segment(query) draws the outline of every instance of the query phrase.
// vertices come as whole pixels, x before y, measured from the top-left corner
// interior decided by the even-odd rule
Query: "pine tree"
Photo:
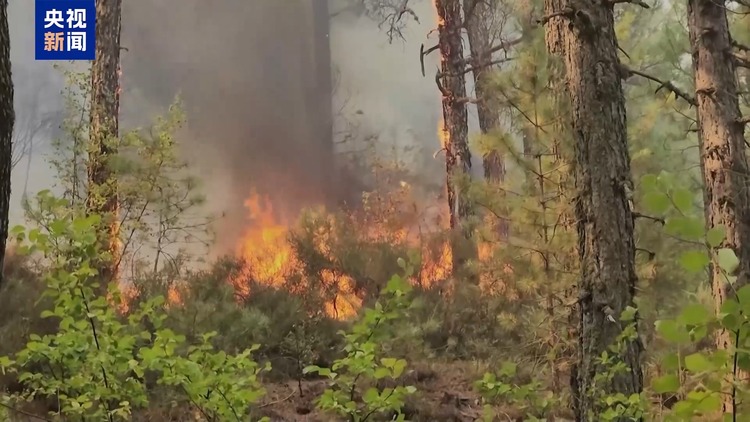
[[[12,150],[12,137],[15,120],[14,103],[14,89],[12,77],[10,57],[10,40],[8,18],[8,0],[0,0],[0,288],[3,284],[3,278],[2,271],[4,267],[4,258],[9,227],[9,208],[11,189]]]
[[[506,67],[491,74],[488,92],[504,124],[479,139],[482,152],[498,151],[507,161],[507,176],[502,183],[488,181],[474,189],[475,201],[499,221],[506,221],[509,229],[507,239],[490,229],[481,237],[487,243],[496,245],[487,259],[483,259],[480,268],[482,287],[499,295],[503,310],[500,319],[522,346],[518,358],[524,361],[528,359],[544,371],[543,379],[551,381],[549,387],[556,396],[562,397],[567,391],[567,383],[563,379],[572,354],[569,304],[572,300],[571,289],[575,281],[572,275],[577,272],[577,260],[574,254],[575,238],[570,201],[571,187],[568,175],[571,156],[567,142],[568,136],[563,121],[567,109],[557,98],[557,60],[547,54],[543,32],[532,22],[539,12],[541,2],[507,4],[506,38],[511,39],[506,55],[511,59]],[[488,227],[494,227],[498,221],[491,221]]]
[[[578,421],[598,420],[602,405],[596,398],[600,394],[623,393],[626,397],[642,392],[643,382],[640,359],[642,346],[639,340],[628,341],[620,357],[628,369],[596,384],[596,374],[605,371],[598,359],[612,345],[616,343],[623,329],[619,317],[633,302],[636,288],[634,222],[631,208],[633,188],[627,139],[625,100],[621,79],[623,74],[618,54],[612,6],[608,3],[579,2],[566,0],[546,0],[544,10],[545,35],[549,51],[563,58],[570,109],[574,152],[575,210],[581,275],[578,300],[579,316],[578,336],[579,356],[572,380],[576,417]]]
[[[472,0],[464,0],[463,5],[465,12],[464,20],[469,42],[471,57],[469,63],[474,82],[475,94],[477,98],[477,114],[481,133],[486,134],[500,126],[500,118],[498,110],[492,102],[490,92],[491,76],[494,69],[491,47],[492,48],[493,33],[497,32],[497,28],[493,28],[494,17],[497,12],[498,5],[496,1]],[[505,170],[503,158],[496,149],[485,153],[482,158],[485,178],[492,181],[499,182],[503,181]]]
[[[443,150],[445,154],[447,199],[449,211],[449,223],[454,235],[452,247],[453,265],[454,271],[460,270],[472,255],[471,230],[466,223],[473,212],[470,204],[465,186],[471,170],[471,155],[468,145],[468,119],[466,105],[465,63],[462,40],[462,30],[463,24],[460,0],[436,0],[435,5],[438,17],[438,47],[441,58],[441,68],[436,78],[442,97],[443,126],[442,131]]]
[[[701,157],[701,166],[704,182],[704,206],[708,228],[725,228],[726,236],[720,247],[733,249],[739,260],[739,267],[736,272],[737,282],[732,285],[718,264],[712,267],[711,282],[716,312],[720,314],[724,302],[738,288],[748,283],[750,275],[750,193],[747,188],[748,169],[744,133],[745,124],[740,111],[735,64],[730,52],[733,48],[725,5],[709,0],[689,0],[688,5],[688,25],[693,58],[699,142]],[[716,338],[718,349],[731,349],[733,340],[731,333],[725,329]],[[723,411],[734,413],[736,404],[733,393],[725,398]]]
[[[117,179],[112,164],[116,154],[119,134],[120,66],[121,0],[96,0],[96,55],[91,68],[91,91],[88,163],[87,213],[101,215],[103,224],[99,232],[99,243],[106,257],[97,265],[101,279],[104,285],[116,278],[119,264],[119,252],[118,239],[119,235]]]

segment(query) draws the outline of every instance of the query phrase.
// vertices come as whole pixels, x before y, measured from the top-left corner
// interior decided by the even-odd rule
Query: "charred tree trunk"
[[[492,96],[490,91],[492,66],[491,39],[491,29],[490,24],[493,13],[494,2],[482,0],[463,0],[465,13],[472,13],[464,17],[469,42],[471,57],[471,65],[477,100],[477,112],[480,129],[484,135],[499,127],[500,122],[499,114],[490,101]],[[498,151],[492,151],[483,155],[483,166],[485,179],[492,182],[500,182],[504,180],[505,171],[503,157]]]
[[[442,110],[443,118],[442,136],[443,146],[446,157],[446,181],[450,228],[454,233],[452,251],[454,272],[464,266],[466,260],[472,256],[471,235],[470,230],[463,223],[473,213],[466,194],[461,186],[464,179],[470,176],[471,164],[471,156],[468,146],[468,122],[466,106],[465,65],[463,55],[461,5],[460,0],[435,0],[438,17],[439,50],[441,57],[441,67],[436,79],[442,95]]]
[[[120,68],[121,0],[96,0],[96,56],[91,69],[91,92],[88,163],[88,182],[87,213],[100,215],[102,219],[102,226],[98,232],[100,248],[104,255],[97,264],[102,286],[116,279],[119,258],[118,196],[116,175],[112,171],[110,160],[117,152],[119,129],[118,121],[119,111],[120,86],[119,82]]]
[[[14,88],[12,78],[10,55],[10,42],[8,16],[7,12],[8,6],[8,0],[0,0],[0,289],[4,283],[3,270],[6,245],[9,228],[9,208],[11,189],[12,145],[12,137],[15,120],[14,105]]]
[[[726,237],[721,247],[733,249],[739,260],[738,277],[735,289],[746,284],[750,274],[750,200],[747,186],[748,166],[738,95],[735,65],[731,54],[732,42],[728,24],[726,7],[723,3],[712,0],[689,0],[688,5],[688,16],[689,32],[693,58],[701,165],[704,181],[704,205],[708,228],[724,225],[726,229]],[[718,265],[712,265],[711,285],[717,314],[726,298],[732,295],[732,289]],[[717,348],[725,350],[731,348],[732,340],[730,331],[721,331],[716,338]],[[734,394],[725,396],[724,412],[734,412]]]
[[[577,421],[597,420],[602,403],[597,399],[601,394],[622,393],[628,396],[642,391],[643,378],[640,363],[642,344],[637,340],[625,344],[620,357],[628,367],[627,372],[617,375],[610,381],[594,385],[595,374],[607,371],[597,363],[597,358],[616,342],[624,327],[619,318],[624,309],[633,304],[637,279],[634,262],[633,214],[629,203],[632,186],[626,131],[626,110],[621,78],[621,67],[617,53],[612,4],[604,0],[577,2],[566,0],[545,0],[546,41],[550,52],[562,55],[571,110],[571,123],[574,145],[575,208],[581,276],[579,284],[579,325],[578,329],[579,357],[572,378],[575,411]]]

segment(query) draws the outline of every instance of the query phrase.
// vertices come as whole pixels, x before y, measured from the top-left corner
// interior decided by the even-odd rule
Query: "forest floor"
[[[417,387],[417,392],[407,403],[403,410],[407,419],[413,422],[472,422],[482,420],[483,408],[480,398],[472,385],[477,379],[474,375],[476,371],[470,363],[443,364],[417,365],[403,377],[402,382]],[[290,381],[286,383],[265,384],[267,393],[261,405],[261,415],[270,417],[273,422],[332,422],[332,415],[316,410],[314,401],[326,387],[326,380]],[[514,421],[523,419],[518,410],[495,408],[496,413],[505,416],[501,420]],[[553,419],[560,422],[568,419]],[[300,396],[300,384],[303,391]]]

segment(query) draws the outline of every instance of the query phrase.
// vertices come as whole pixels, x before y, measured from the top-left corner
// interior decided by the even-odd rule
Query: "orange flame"
[[[244,203],[249,212],[252,223],[246,231],[240,243],[238,253],[245,261],[248,274],[253,280],[273,286],[282,286],[286,277],[299,267],[299,263],[294,254],[288,239],[290,224],[275,214],[272,204],[268,197],[262,197],[254,191]],[[335,298],[333,302],[326,304],[326,311],[329,316],[343,319],[355,314],[361,303],[354,293],[352,288],[353,282],[350,277],[336,274],[329,271],[323,271],[320,275],[322,282],[327,285],[334,285],[341,294]],[[243,295],[249,294],[248,287],[235,282],[235,288]]]
[[[239,253],[246,261],[251,276],[257,281],[274,285],[281,285],[292,261],[292,249],[287,240],[289,230],[287,222],[278,220],[271,203],[267,197],[262,197],[254,192],[249,198],[245,200],[244,205],[249,212],[249,216],[252,221],[251,225],[246,231],[239,247]],[[247,286],[235,286],[242,289]]]

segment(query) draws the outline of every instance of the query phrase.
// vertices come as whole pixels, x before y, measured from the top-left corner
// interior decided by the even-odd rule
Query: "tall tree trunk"
[[[621,67],[617,53],[612,4],[605,0],[580,2],[568,0],[545,0],[546,41],[550,52],[562,55],[571,110],[571,123],[574,145],[575,208],[581,276],[579,284],[579,358],[572,377],[576,421],[597,420],[603,404],[597,399],[601,394],[622,393],[626,396],[642,391],[643,378],[640,363],[642,346],[638,340],[626,343],[620,356],[628,368],[626,372],[615,376],[611,381],[600,381],[595,385],[595,374],[608,371],[597,363],[597,357],[615,343],[624,326],[618,319],[625,308],[633,305],[637,279],[634,262],[633,216],[629,202],[632,185],[626,130],[626,111],[621,79]]]
[[[330,32],[330,15],[328,5],[328,0],[313,1],[313,56],[315,81],[310,109],[316,111],[315,126],[315,140],[319,143],[315,149],[320,155],[319,164],[320,182],[327,201],[339,198],[338,186],[333,185],[339,179],[334,177],[333,118],[333,95]]]
[[[117,179],[112,170],[110,160],[117,152],[119,132],[118,122],[119,112],[120,86],[119,82],[120,68],[121,0],[96,0],[96,56],[91,69],[91,92],[88,164],[88,185],[87,212],[102,216],[102,226],[98,233],[101,251],[107,254],[96,264],[103,287],[116,278],[119,259],[119,236]]]
[[[705,185],[704,189],[705,211],[708,228],[724,225],[727,235],[721,247],[733,249],[739,259],[738,278],[735,288],[747,284],[750,274],[750,200],[747,186],[748,166],[738,95],[735,67],[731,54],[732,47],[725,4],[712,0],[688,0],[688,22],[694,69],[701,166]],[[719,265],[712,265],[711,284],[717,314],[725,300],[732,292]],[[732,341],[729,331],[723,331],[715,338],[718,349],[731,349]],[[725,397],[724,411],[733,412],[734,394]]]
[[[446,181],[450,228],[455,232],[452,246],[453,270],[458,271],[472,254],[471,249],[470,230],[462,224],[472,213],[472,208],[469,203],[466,193],[461,187],[461,179],[469,177],[471,168],[471,156],[468,146],[468,122],[466,106],[465,65],[463,55],[461,5],[460,0],[434,0],[438,16],[439,51],[441,56],[441,66],[437,81],[442,95],[442,111],[443,117],[442,138],[446,159]]]
[[[481,133],[486,135],[500,127],[500,116],[496,106],[492,101],[491,82],[491,76],[494,69],[492,65],[492,29],[491,25],[496,8],[495,1],[475,0],[464,0],[464,20],[469,42],[471,57],[470,67],[471,66],[477,102],[477,115]],[[500,183],[504,181],[505,175],[505,165],[503,155],[498,151],[494,149],[483,154],[483,167],[485,180],[491,183]],[[496,226],[500,239],[506,239],[508,235],[508,224],[507,220],[500,220]]]
[[[8,0],[0,0],[0,289],[3,285],[4,281],[3,273],[6,244],[9,228],[9,208],[11,189],[12,145],[12,137],[15,120],[14,105],[14,89],[12,77],[10,54],[10,42],[8,16],[7,12],[8,6]]]
[[[482,133],[486,134],[499,127],[500,122],[498,110],[492,106],[491,97],[491,74],[493,70],[491,47],[491,37],[492,31],[491,24],[495,6],[494,1],[478,0],[463,0],[466,27],[472,60],[470,64],[472,69],[476,96],[478,100],[477,105],[477,111],[479,126]],[[483,156],[483,166],[485,178],[489,181],[499,182],[504,180],[505,171],[503,157],[498,151],[490,151]]]

